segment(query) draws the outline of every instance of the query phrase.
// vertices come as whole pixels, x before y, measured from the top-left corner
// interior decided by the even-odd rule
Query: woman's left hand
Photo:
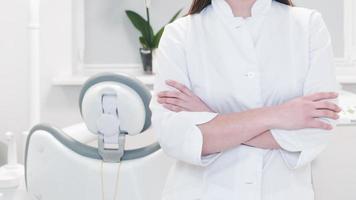
[[[166,80],[166,84],[178,90],[176,91],[163,91],[158,93],[157,95],[157,99],[158,103],[162,104],[166,109],[176,112],[184,111],[205,112],[212,112],[212,110],[197,96],[189,89],[184,85],[176,81],[170,80]]]

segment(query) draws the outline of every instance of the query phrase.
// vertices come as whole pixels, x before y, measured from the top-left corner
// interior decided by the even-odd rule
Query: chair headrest
[[[116,95],[117,102],[118,114],[120,121],[120,129],[126,132],[130,135],[135,135],[144,131],[150,127],[151,123],[151,112],[149,108],[149,103],[151,99],[151,94],[145,85],[135,78],[122,74],[106,73],[104,74],[100,74],[93,77],[86,81],[80,93],[79,102],[79,106],[82,117],[89,130],[95,134],[98,134],[98,128],[96,122],[102,113],[102,96],[109,93]]]

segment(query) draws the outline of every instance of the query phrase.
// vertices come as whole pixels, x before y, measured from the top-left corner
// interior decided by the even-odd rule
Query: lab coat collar
[[[235,17],[228,3],[224,0],[212,0],[212,6],[214,11],[226,22],[233,27],[240,27],[245,22],[247,18],[245,19],[241,17]],[[272,0],[256,0],[256,1],[252,7],[251,13],[251,17],[248,18],[252,19],[257,18],[257,17],[265,15],[270,8],[272,3]]]

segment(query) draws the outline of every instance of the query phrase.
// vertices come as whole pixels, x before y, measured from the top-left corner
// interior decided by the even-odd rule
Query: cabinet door
[[[356,198],[356,129],[356,125],[352,126],[338,126],[336,129],[334,138],[325,151],[314,161],[312,166],[313,182],[315,192],[316,200],[355,200]]]

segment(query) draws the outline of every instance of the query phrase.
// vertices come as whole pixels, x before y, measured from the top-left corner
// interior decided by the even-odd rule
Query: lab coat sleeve
[[[152,111],[152,125],[156,136],[164,152],[169,156],[177,160],[191,164],[201,166],[206,166],[213,162],[220,154],[215,154],[202,157],[202,151],[203,139],[201,131],[197,126],[199,124],[205,123],[217,116],[217,113],[209,112],[189,112],[185,111],[179,112],[173,112],[165,108],[160,104],[157,103],[157,93],[161,91],[174,90],[175,89],[166,85],[164,81],[171,79],[179,82],[191,89],[191,86],[187,70],[187,65],[184,47],[184,38],[185,33],[184,28],[180,21],[166,26],[165,30],[156,53],[156,58],[153,66],[156,67],[156,73],[153,96],[150,104],[150,108]]]
[[[337,92],[340,90],[340,86],[336,79],[333,63],[333,55],[330,35],[324,22],[321,16],[318,12],[314,12],[311,17],[310,24],[310,64],[308,73],[304,83],[303,95],[306,95],[318,92]],[[280,152],[287,166],[292,169],[296,169],[304,166],[314,160],[317,156],[317,155],[323,151],[332,137],[334,131],[330,131],[319,129],[313,129],[310,128],[306,129],[296,130],[290,131],[288,130],[274,129],[270,131],[281,148]],[[321,120],[330,124],[335,128],[336,121],[331,119],[322,118]],[[337,100],[329,100],[335,103],[337,103]]]

